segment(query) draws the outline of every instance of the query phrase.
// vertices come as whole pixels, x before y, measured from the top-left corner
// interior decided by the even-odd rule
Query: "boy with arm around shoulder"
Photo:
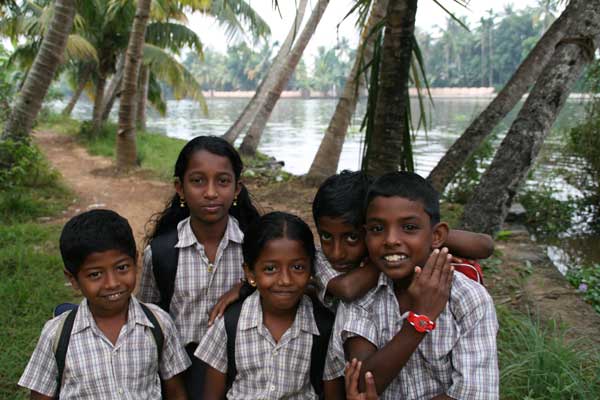
[[[496,344],[497,322],[493,302],[484,287],[460,274],[454,274],[447,305],[443,296],[423,297],[414,292],[416,285],[438,280],[447,269],[440,267],[450,261],[445,249],[439,250],[448,233],[448,226],[439,220],[439,196],[424,179],[413,173],[397,172],[383,175],[370,187],[366,201],[366,229],[365,240],[371,261],[382,273],[375,288],[362,298],[352,304],[340,303],[334,335],[341,335],[346,359],[362,360],[360,387],[364,391],[364,373],[369,370],[373,375],[381,399],[497,399],[499,385]],[[404,366],[398,351],[406,340],[421,340],[417,349]],[[423,271],[417,274],[415,266],[423,266]]]
[[[64,226],[60,240],[60,248],[65,268],[64,273],[75,289],[79,289],[85,298],[74,312],[75,316],[67,350],[62,378],[59,383],[59,371],[55,355],[55,342],[69,313],[64,313],[46,323],[34,352],[19,382],[20,386],[31,389],[31,399],[50,399],[57,398],[66,399],[156,399],[183,400],[187,399],[180,375],[190,364],[170,317],[156,306],[145,305],[159,323],[164,339],[161,355],[152,333],[154,326],[145,313],[140,302],[131,295],[136,283],[136,247],[131,229],[126,219],[109,210],[92,210],[74,217]],[[161,395],[161,378],[164,385],[164,391]]]

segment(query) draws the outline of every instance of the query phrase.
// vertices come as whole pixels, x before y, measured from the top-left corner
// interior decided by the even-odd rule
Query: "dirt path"
[[[496,247],[501,253],[501,263],[486,271],[486,283],[497,304],[504,304],[536,315],[542,320],[556,319],[571,328],[568,337],[589,339],[600,344],[600,317],[566,281],[554,267],[542,248],[530,240],[529,235],[522,227],[506,227],[514,232],[509,240],[497,242]],[[146,171],[137,171],[125,176],[117,176],[110,159],[90,155],[70,137],[49,132],[37,132],[34,137],[36,142],[78,197],[63,215],[65,219],[79,212],[94,208],[109,208],[128,218],[140,247],[143,243],[145,225],[152,215],[161,210],[173,191],[171,183],[154,179]],[[311,204],[316,189],[304,185],[297,180],[287,183],[276,183],[258,178],[244,181],[263,212],[274,210],[284,210],[298,215],[312,225]]]

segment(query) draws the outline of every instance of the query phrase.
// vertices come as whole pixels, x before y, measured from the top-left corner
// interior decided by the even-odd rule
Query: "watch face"
[[[426,316],[412,313],[408,315],[408,320],[414,327],[420,333],[432,331],[435,327],[435,323],[434,323]]]

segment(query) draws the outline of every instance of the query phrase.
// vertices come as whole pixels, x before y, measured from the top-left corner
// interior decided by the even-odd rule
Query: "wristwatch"
[[[407,320],[415,329],[418,333],[425,333],[430,332],[435,329],[436,325],[430,318],[425,315],[420,315],[410,311],[403,314],[402,318]]]

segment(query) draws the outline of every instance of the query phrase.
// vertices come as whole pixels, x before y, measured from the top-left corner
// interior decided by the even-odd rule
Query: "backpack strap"
[[[144,304],[140,301],[140,305],[144,313],[153,325],[151,329],[152,334],[154,338],[157,347],[158,359],[158,365],[160,370],[160,363],[161,361],[164,342],[164,336],[161,325],[158,319],[152,311]]]
[[[177,229],[173,229],[162,235],[157,236],[149,243],[152,251],[152,258],[153,272],[160,294],[160,299],[158,305],[168,313],[173,295],[178,263],[179,249],[175,247],[178,241],[178,233]]]
[[[310,372],[310,382],[319,398],[323,398],[323,375],[325,362],[330,338],[334,321],[333,314],[317,300],[311,297],[314,318],[320,335],[313,335],[313,339],[311,351]]]
[[[243,300],[238,300],[230,305],[226,310],[224,314],[224,320],[227,343],[226,347],[227,349],[227,365],[226,388],[226,393],[231,387],[237,374],[237,369],[235,359],[235,344],[237,331],[237,327],[240,316],[243,303]]]
[[[74,307],[69,311],[65,318],[62,319],[56,333],[55,340],[53,347],[58,370],[57,379],[57,389],[54,397],[58,399],[60,395],[60,391],[62,384],[67,351],[75,318],[77,313],[78,308],[75,304]]]

